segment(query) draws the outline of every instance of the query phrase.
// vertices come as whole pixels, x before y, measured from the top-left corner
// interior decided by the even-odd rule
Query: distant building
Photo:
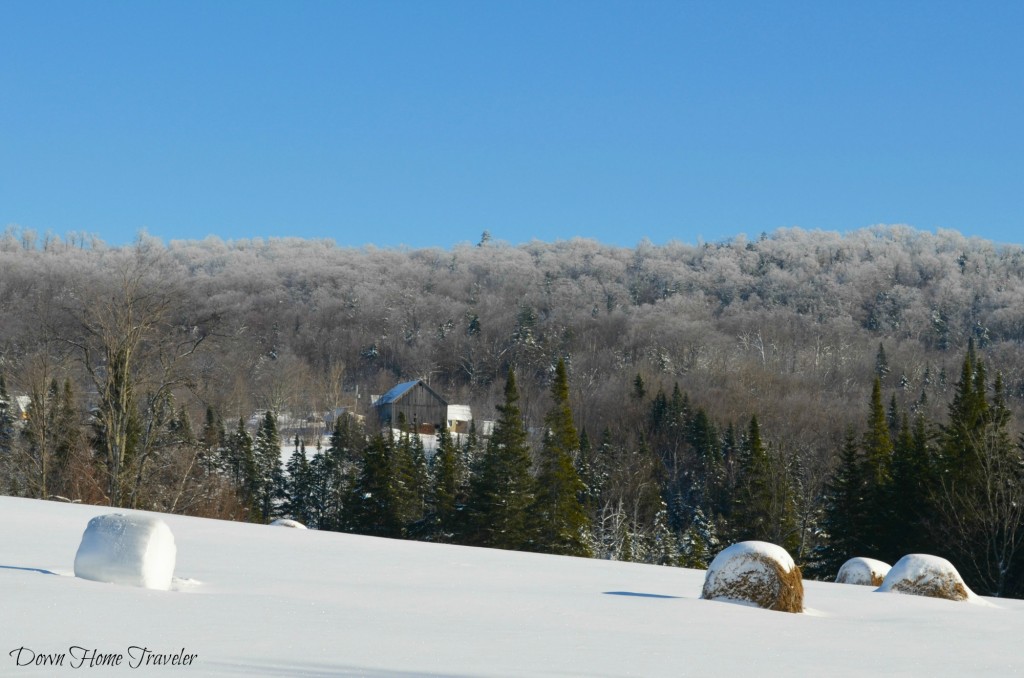
[[[14,397],[15,407],[15,413],[18,419],[23,420],[28,420],[29,411],[31,406],[31,398],[27,395],[18,395]]]
[[[470,406],[466,405],[448,405],[447,410],[447,426],[449,430],[454,433],[463,434],[469,433],[470,426],[473,419]]]
[[[400,383],[372,402],[380,423],[396,427],[403,418],[407,426],[415,425],[417,431],[421,433],[433,433],[437,430],[447,426],[448,402],[421,380]]]

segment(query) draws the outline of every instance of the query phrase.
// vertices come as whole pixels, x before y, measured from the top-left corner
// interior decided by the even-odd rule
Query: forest
[[[1024,596],[1024,406],[1024,250],[943,231],[932,233],[891,225],[841,234],[793,229],[711,243],[610,247],[587,239],[511,246],[489,238],[444,249],[355,249],[301,239],[163,242],[142,234],[132,246],[112,247],[82,233],[59,237],[11,227],[0,239],[0,493],[262,522],[288,515],[321,529],[698,567],[733,540],[758,538],[784,545],[810,577],[831,578],[845,558],[860,554],[892,562],[908,552],[928,552],[951,559],[977,593]],[[444,437],[430,460],[415,436],[382,432],[371,424],[369,398],[407,379],[423,379],[450,402],[470,404],[477,418],[497,421],[491,436]],[[281,439],[311,450],[279,464]]]

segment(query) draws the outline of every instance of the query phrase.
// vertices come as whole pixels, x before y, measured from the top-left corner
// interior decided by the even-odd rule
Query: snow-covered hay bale
[[[878,590],[882,592],[893,592],[962,601],[977,597],[965,584],[955,567],[947,560],[937,556],[922,554],[912,554],[902,557],[890,570]]]
[[[882,561],[864,557],[856,557],[849,560],[841,566],[835,579],[836,583],[872,586],[877,587],[881,585],[885,577],[891,569],[890,565]]]
[[[89,521],[76,555],[74,566],[75,575],[83,579],[162,590],[170,589],[176,558],[176,546],[170,528],[160,519],[142,515],[107,514],[95,517]]]
[[[305,525],[297,521],[290,519],[281,518],[277,519],[270,523],[271,526],[275,526],[299,529],[308,529]]]
[[[718,554],[707,571],[701,597],[705,599],[753,604],[764,609],[797,613],[803,612],[803,590],[801,572],[785,549],[774,544],[757,541],[735,543]]]

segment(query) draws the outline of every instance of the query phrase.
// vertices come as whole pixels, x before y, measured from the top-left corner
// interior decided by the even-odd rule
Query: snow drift
[[[84,533],[74,561],[74,572],[77,577],[96,581],[161,590],[169,590],[176,562],[176,546],[170,528],[160,519],[142,515],[107,514],[91,518]]]
[[[732,545],[718,554],[707,571],[701,597],[705,599],[732,602],[751,603],[765,609],[798,613],[803,611],[803,588],[801,572],[785,549],[773,544],[757,541],[747,541]]]
[[[878,591],[883,592],[892,592],[961,601],[976,598],[975,594],[967,587],[955,567],[946,559],[936,556],[924,554],[909,554],[900,559],[887,574]]]
[[[891,565],[879,560],[863,557],[853,557],[841,566],[835,579],[835,583],[872,586],[879,587],[891,569]]]
[[[280,518],[270,523],[271,526],[275,526],[299,529],[308,529],[305,525],[298,521],[290,519]]]

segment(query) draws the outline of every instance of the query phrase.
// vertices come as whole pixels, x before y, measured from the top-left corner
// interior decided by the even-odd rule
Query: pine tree
[[[285,514],[307,526],[312,526],[312,507],[313,493],[312,474],[304,442],[300,437],[296,435],[293,452],[290,456],[286,468],[287,474],[285,486],[286,494],[284,509]]]
[[[873,383],[868,420],[868,427],[863,441],[865,464],[865,469],[872,487],[872,492],[885,487],[889,483],[893,448],[888,422],[882,400],[880,379],[876,377]]]
[[[363,452],[360,473],[353,487],[352,498],[350,499],[352,528],[355,532],[369,535],[396,538],[402,536],[403,526],[398,514],[394,493],[396,486],[393,461],[395,442],[390,433],[387,438],[378,433],[371,437]]]
[[[569,400],[568,380],[564,361],[560,359],[557,363],[555,377],[551,389],[552,407],[545,418],[545,429],[537,485],[538,490],[532,514],[539,524],[537,551],[564,555],[587,556],[591,553],[585,539],[590,530],[590,521],[582,502],[587,490],[574,467],[573,458],[579,451],[579,438],[573,420]]]
[[[284,477],[281,460],[281,446],[275,414],[267,410],[253,443],[253,455],[256,467],[255,490],[256,505],[264,521],[276,515],[279,501],[284,498]]]
[[[683,567],[699,569],[706,569],[717,552],[720,544],[714,522],[706,516],[700,507],[695,507],[691,522],[681,538],[681,556],[679,564]]]
[[[741,441],[738,484],[734,499],[731,524],[734,531],[734,540],[765,539],[767,534],[771,500],[769,483],[770,469],[770,460],[760,434],[760,427],[755,414],[750,421],[745,438]]]
[[[839,465],[827,485],[824,493],[825,507],[822,527],[827,541],[818,548],[814,558],[815,564],[813,574],[818,577],[833,579],[842,565],[851,557],[866,554],[864,541],[866,500],[864,494],[865,489],[863,464],[855,433],[851,428],[847,433],[840,457]]]
[[[746,436],[741,447],[741,462],[737,489],[733,508],[731,525],[735,541],[752,539],[773,542],[795,553],[799,543],[799,532],[796,514],[797,509],[792,470],[786,459],[779,453],[773,454],[763,442],[756,414],[751,420]]]
[[[981,454],[979,444],[983,440],[988,414],[988,404],[986,398],[986,376],[984,366],[977,357],[972,338],[969,342],[967,353],[962,365],[961,376],[955,387],[954,396],[948,411],[948,424],[943,428],[942,465],[943,476],[952,488],[967,488],[979,480]]]
[[[890,371],[889,363],[883,344],[879,343],[878,350],[876,354],[875,367],[875,373],[877,378],[880,379],[884,378]]]
[[[0,455],[8,455],[12,453],[15,437],[14,419],[12,401],[8,392],[5,378],[3,373],[0,373]]]
[[[682,560],[679,540],[677,536],[672,530],[669,524],[668,513],[668,508],[663,501],[660,510],[656,513],[648,541],[645,550],[647,555],[646,561],[652,564],[667,566],[679,566]]]
[[[240,416],[235,430],[227,439],[223,452],[223,465],[229,478],[232,482],[241,501],[246,507],[250,515],[255,519],[259,511],[257,504],[258,500],[259,478],[258,468],[253,448],[253,440],[246,429],[244,420]]]
[[[432,502],[434,520],[432,534],[436,541],[461,543],[463,527],[460,509],[464,506],[466,499],[465,472],[462,466],[462,457],[459,450],[447,429],[442,428],[438,436],[438,448],[433,460],[433,483]]]
[[[212,406],[207,406],[203,430],[201,436],[201,444],[203,451],[203,465],[207,473],[212,473],[218,465],[218,461],[221,456],[221,451],[225,444],[227,437],[222,419]]]
[[[899,557],[903,554],[919,552],[931,553],[937,551],[926,537],[930,506],[935,481],[932,464],[929,438],[924,417],[918,414],[911,425],[907,415],[903,416],[894,448],[888,518],[889,522],[886,557],[892,559]]]
[[[504,392],[504,404],[498,407],[499,417],[480,463],[479,472],[474,478],[471,487],[472,543],[483,546],[516,550],[528,550],[535,547],[537,539],[529,521],[529,510],[536,496],[536,483],[530,472],[531,458],[519,403],[519,396],[514,374],[510,369]]]
[[[413,425],[411,434],[403,429],[394,445],[391,460],[392,467],[391,472],[392,486],[390,492],[390,509],[399,528],[397,536],[406,536],[412,526],[423,518],[425,506],[425,496],[427,488],[425,458],[422,442]],[[403,420],[400,415],[399,420],[399,428],[409,428]]]

